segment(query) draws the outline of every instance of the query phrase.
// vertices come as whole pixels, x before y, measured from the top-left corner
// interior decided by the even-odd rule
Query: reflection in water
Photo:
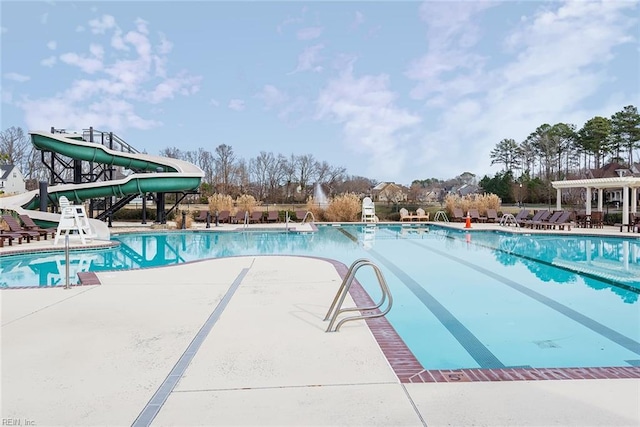
[[[37,277],[39,286],[45,287],[50,286],[64,285],[66,278],[66,262],[64,256],[50,255],[52,256],[41,256],[37,258],[33,258],[33,256],[20,256],[4,257],[0,258],[0,272],[2,273],[0,283],[0,287],[8,287],[10,283],[21,283],[33,285],[33,282],[29,278],[35,276]],[[69,255],[69,276],[71,285],[77,283],[77,273],[84,272],[90,271],[92,264],[99,257],[96,253],[79,252],[73,253],[72,251]]]
[[[588,285],[596,289],[608,288],[619,295],[627,302],[636,302],[640,288],[640,241],[612,238],[602,238],[590,236],[566,236],[558,237],[546,235],[524,235],[493,233],[477,233],[474,242],[500,250],[495,253],[495,259],[504,265],[524,264],[539,279],[546,282],[571,283],[576,281],[580,275]],[[548,266],[559,267],[551,270]]]

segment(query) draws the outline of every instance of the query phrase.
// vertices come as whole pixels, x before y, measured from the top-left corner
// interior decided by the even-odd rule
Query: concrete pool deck
[[[97,273],[102,285],[62,288],[5,290],[0,292],[1,324],[1,417],[5,425],[59,426],[190,425],[432,425],[533,425],[640,426],[640,379],[628,379],[413,383],[400,382],[365,321],[346,323],[338,333],[325,333],[326,322],[321,321],[342,279],[334,264],[320,259],[278,256],[228,258],[146,270]],[[354,304],[350,297],[344,306]]]

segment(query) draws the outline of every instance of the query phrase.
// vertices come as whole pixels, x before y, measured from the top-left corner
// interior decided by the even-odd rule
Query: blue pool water
[[[387,318],[421,363],[429,369],[524,367],[640,366],[640,240],[581,236],[521,235],[498,232],[465,232],[432,226],[426,227],[345,225],[341,226],[322,226],[314,233],[245,232],[241,233],[185,232],[113,235],[120,244],[118,248],[70,253],[70,271],[97,271],[153,267],[201,259],[242,255],[282,254],[319,256],[336,259],[348,265],[358,258],[369,258],[381,268],[396,301]],[[64,257],[56,254],[0,256],[0,286],[7,287],[30,285],[54,286],[63,284]],[[362,268],[356,276],[375,301],[380,297],[372,270]]]

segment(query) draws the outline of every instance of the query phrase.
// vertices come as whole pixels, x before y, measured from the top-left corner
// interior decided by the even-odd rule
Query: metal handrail
[[[326,332],[337,332],[344,322],[385,316],[391,309],[393,304],[393,299],[385,279],[380,269],[371,261],[365,258],[354,261],[350,267],[342,282],[340,287],[334,298],[328,311],[323,320],[325,321],[331,319]],[[371,266],[374,270],[382,292],[381,300],[375,306],[342,308],[342,305],[349,291],[358,269],[366,265]],[[333,327],[339,315],[346,312],[355,311],[370,311],[379,309],[388,298],[388,304],[385,309],[376,313],[362,314],[344,318],[337,323],[334,330]]]
[[[439,220],[445,222],[449,222],[449,220],[447,216],[445,211],[437,211],[435,215],[434,216],[434,222]]]
[[[307,211],[301,223],[305,223],[306,220],[309,215],[310,215],[313,223],[315,223],[315,218],[313,212],[309,211]]]

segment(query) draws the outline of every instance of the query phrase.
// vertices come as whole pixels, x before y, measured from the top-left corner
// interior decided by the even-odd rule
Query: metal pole
[[[217,209],[215,212],[215,226],[218,227],[219,225],[219,213]]]
[[[65,289],[70,289],[70,285],[69,260],[69,236],[67,233],[65,236]]]
[[[211,215],[210,211],[207,211],[206,218],[206,228],[209,229],[211,225]]]
[[[182,211],[182,224],[181,228],[184,229],[186,229],[186,211]]]

